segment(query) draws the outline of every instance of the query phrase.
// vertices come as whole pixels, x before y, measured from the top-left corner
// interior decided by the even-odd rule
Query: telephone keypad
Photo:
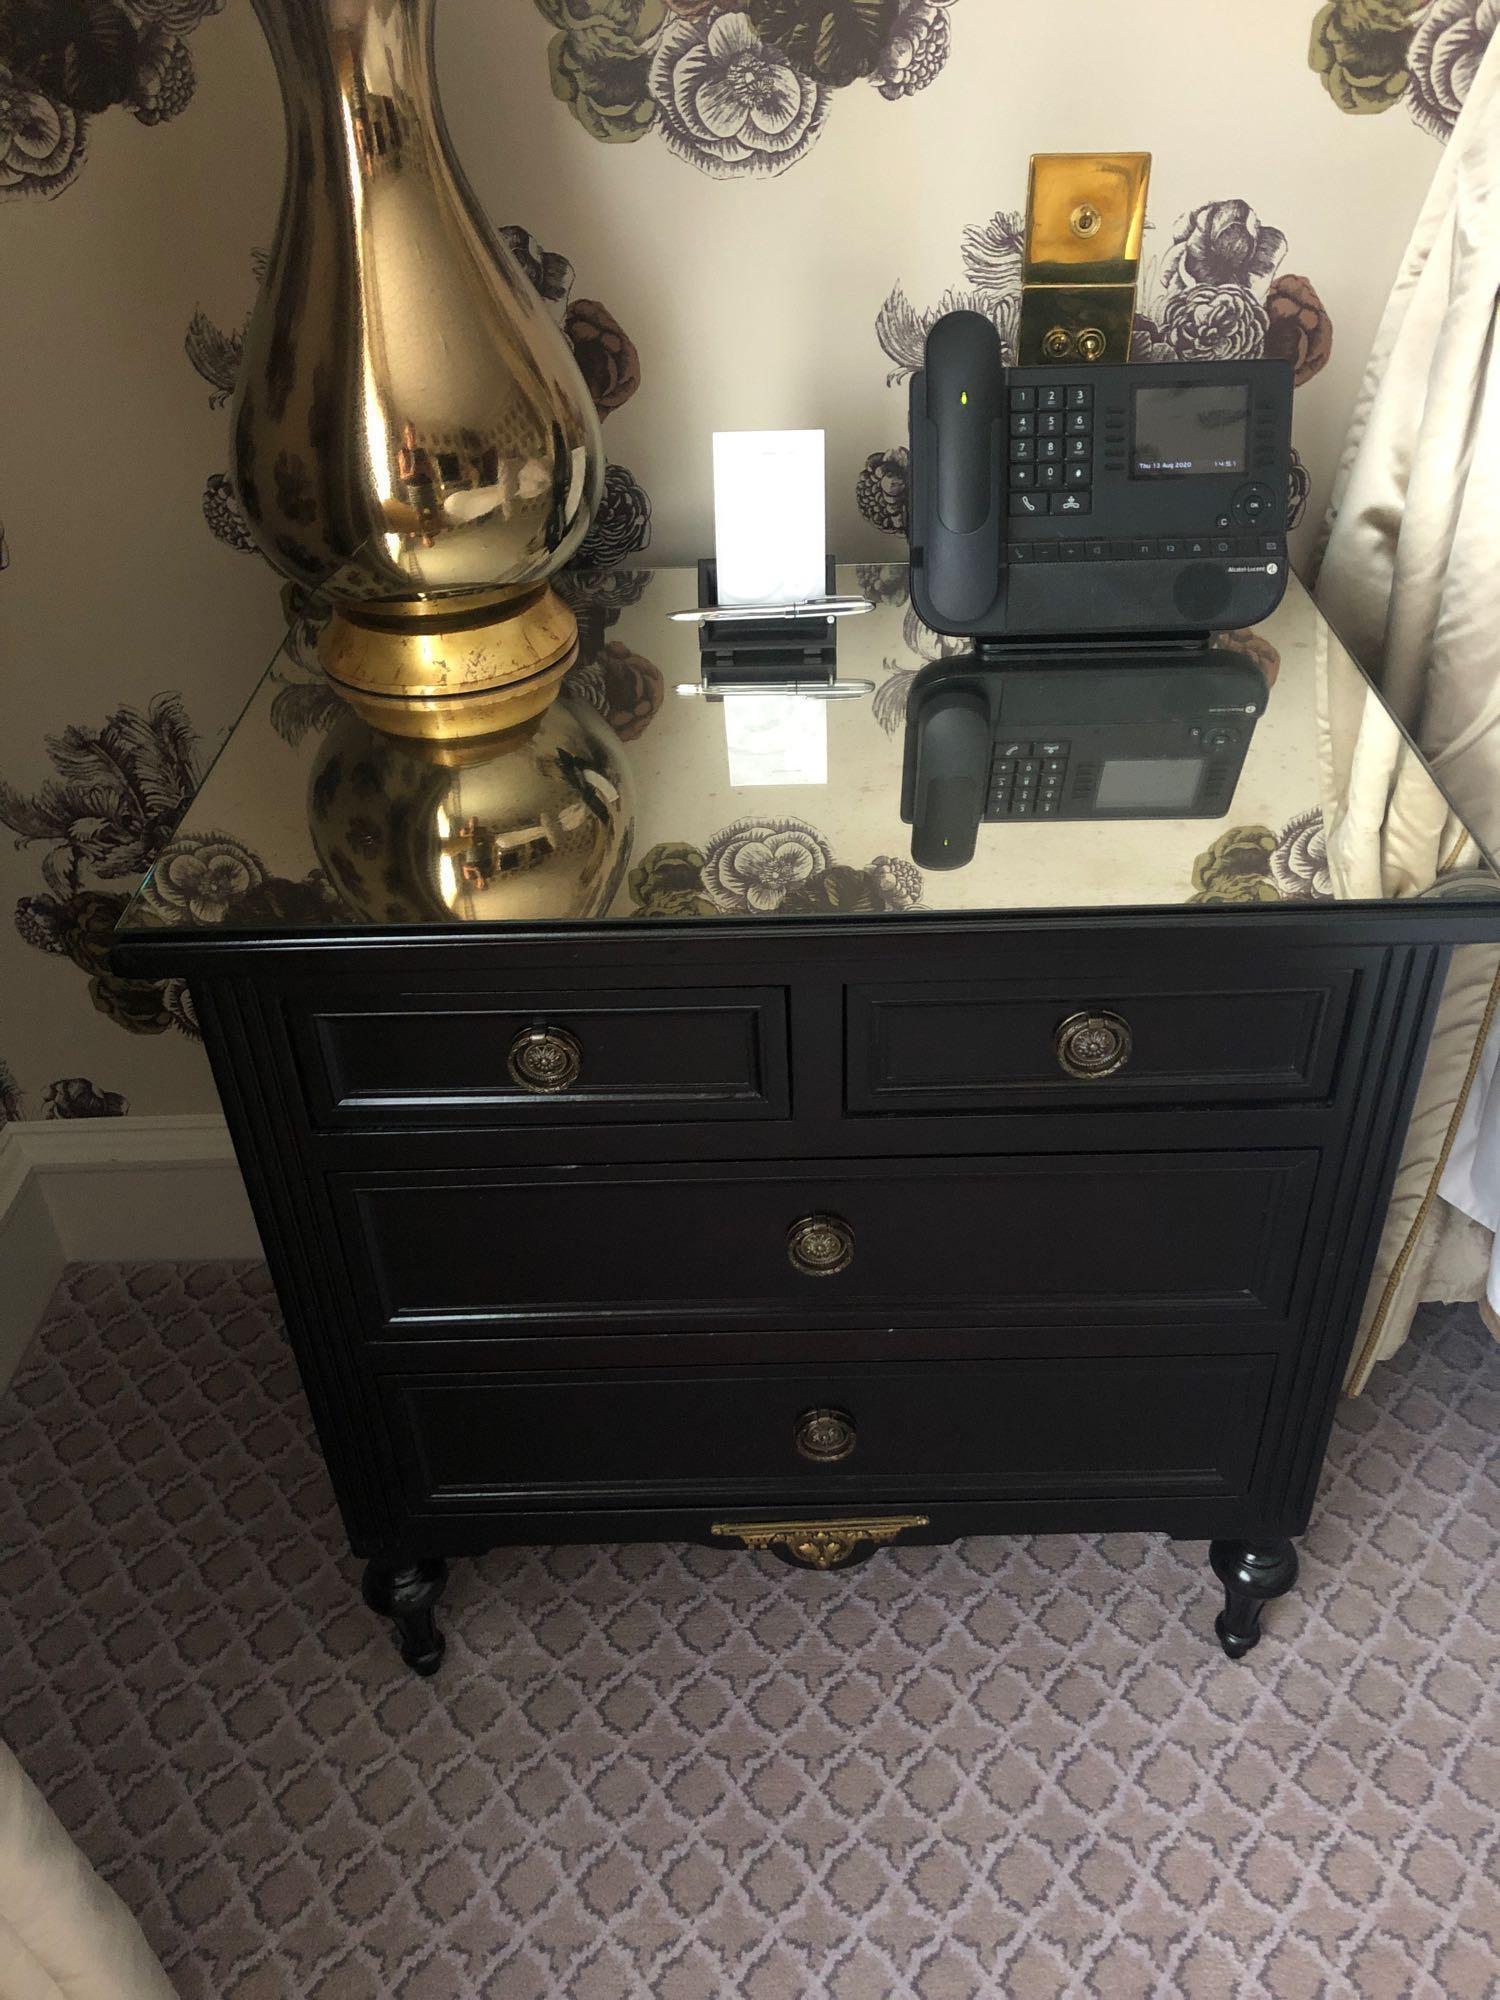
[[[1061,741],[1033,742],[1014,740],[997,740],[994,746],[986,814],[986,820],[1057,815],[1067,773],[1070,744]]]
[[[1042,489],[1034,504],[1018,510],[1034,515],[1048,510],[1044,495],[1051,495],[1050,512],[1080,517],[1091,512],[1093,455],[1094,391],[1091,385],[1059,383],[1010,390],[1010,425],[1012,438],[1035,439],[1032,453],[1020,453],[1012,442],[1010,484],[1013,495],[1032,486]],[[1020,477],[1021,467],[1035,465],[1034,477]]]

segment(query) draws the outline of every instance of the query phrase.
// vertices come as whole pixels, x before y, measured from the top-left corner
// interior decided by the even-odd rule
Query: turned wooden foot
[[[392,1620],[402,1659],[417,1674],[428,1677],[436,1672],[444,1656],[445,1640],[435,1623],[434,1609],[447,1580],[447,1565],[441,1558],[428,1558],[406,1563],[375,1559],[367,1563],[362,1580],[362,1594],[372,1610]]]
[[[1216,1620],[1215,1629],[1226,1655],[1239,1660],[1259,1642],[1261,1616],[1265,1603],[1289,1591],[1297,1579],[1299,1564],[1294,1545],[1286,1539],[1260,1544],[1218,1539],[1210,1544],[1210,1565],[1225,1589],[1225,1607]]]

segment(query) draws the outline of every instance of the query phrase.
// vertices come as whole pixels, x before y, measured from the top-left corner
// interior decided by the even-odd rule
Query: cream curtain
[[[1380,326],[1363,381],[1333,497],[1331,530],[1316,589],[1319,605],[1382,689],[1470,823],[1493,850],[1500,842],[1500,378],[1496,358],[1497,301],[1500,297],[1500,42],[1493,38],[1441,162]]]
[[[1315,591],[1321,608],[1375,679],[1468,820],[1493,851],[1500,843],[1500,367],[1496,358],[1500,281],[1500,36],[1492,40],[1438,170],[1386,308],[1363,380],[1333,497],[1331,527]],[[1483,1289],[1500,1207],[1500,1049],[1483,1046],[1496,1017],[1499,953],[1477,947],[1455,954],[1351,1370],[1352,1389],[1403,1341],[1415,1306],[1425,1297],[1474,1296]],[[1439,872],[1457,878],[1474,857],[1403,780],[1404,745],[1373,705],[1355,730],[1351,767],[1328,774],[1330,863],[1349,893],[1396,893]],[[1500,1264],[1488,1284],[1500,1302]]]
[[[0,1743],[0,2000],[174,2000],[174,1992],[135,1920],[112,1890],[96,1875],[7,1747]]]

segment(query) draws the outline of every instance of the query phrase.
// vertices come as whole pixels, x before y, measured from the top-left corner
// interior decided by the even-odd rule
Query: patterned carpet
[[[1028,2000],[1067,1995],[1481,2000],[1500,1991],[1500,1481],[1500,1355],[1466,1309],[1441,1309],[1339,1422],[1298,1593],[1269,1609],[1265,1644],[1242,1666],[1218,1652],[1204,1548],[1137,1536],[993,1541],[888,1554],[844,1576],[818,1577],[761,1557],[684,1548],[508,1551],[456,1567],[444,1607],[450,1654],[435,1682],[409,1676],[359,1593],[261,1268],[223,1265],[77,1268],[0,1411],[0,1728],[74,1835],[138,1916],[186,2000]]]

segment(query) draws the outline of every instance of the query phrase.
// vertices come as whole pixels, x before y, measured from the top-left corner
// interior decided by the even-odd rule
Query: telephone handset
[[[1254,660],[1213,647],[1194,657],[1148,647],[1129,657],[1066,656],[1016,649],[1001,666],[968,658],[932,662],[919,671],[909,691],[901,811],[912,828],[912,857],[922,868],[949,869],[971,860],[980,823],[1039,820],[1220,818],[1227,814],[1267,695],[1267,680]]]
[[[1252,624],[1268,616],[1284,594],[1288,573],[1285,537],[1290,458],[1292,370],[1281,360],[1003,368],[998,330],[983,314],[960,310],[935,321],[910,391],[912,598],[919,615],[937,632],[988,639],[1206,632]]]

